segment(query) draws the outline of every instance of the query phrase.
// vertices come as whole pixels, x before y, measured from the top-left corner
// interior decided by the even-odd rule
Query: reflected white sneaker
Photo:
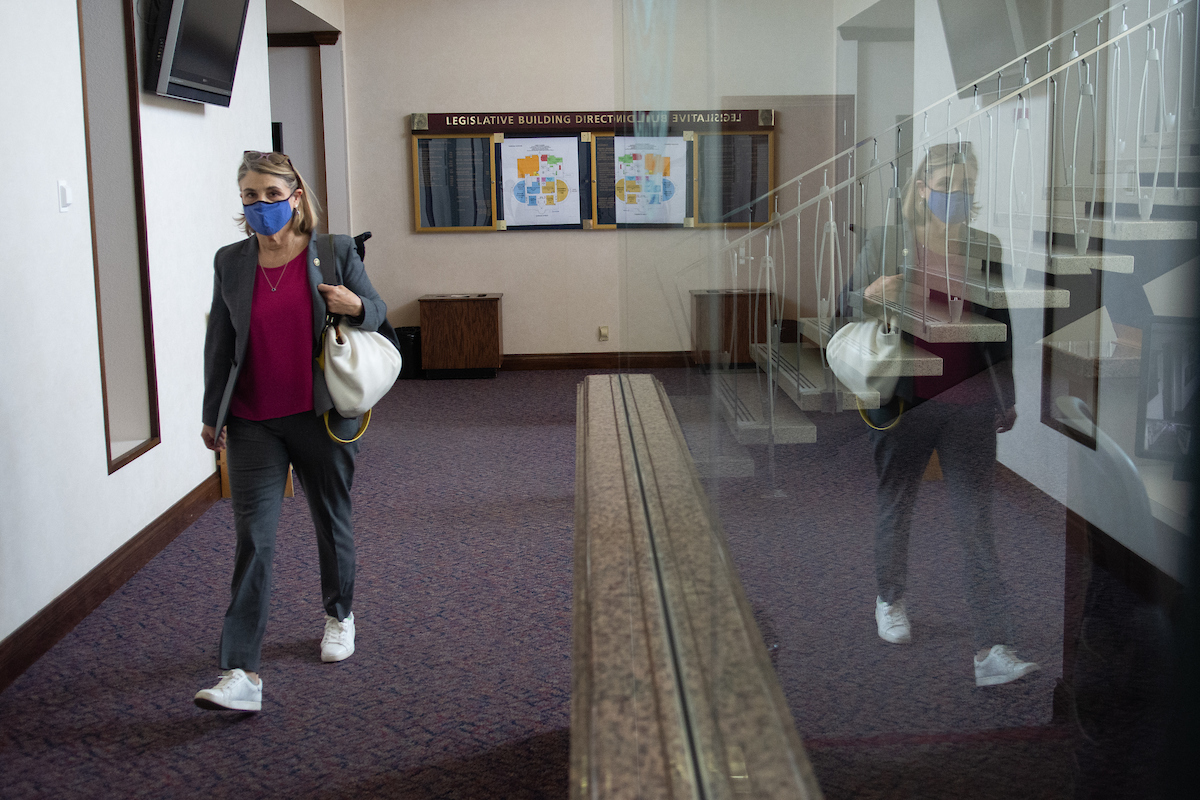
[[[343,620],[339,622],[336,618],[326,615],[325,628],[321,646],[321,658],[323,662],[337,662],[345,659],[352,655],[355,648],[354,641],[355,633],[354,616],[352,612]]]
[[[985,659],[981,661],[976,655],[974,662],[976,682],[976,686],[988,686],[1004,684],[1018,679],[1040,668],[1037,663],[1021,661],[1006,645],[994,645]]]
[[[905,605],[902,599],[890,604],[877,597],[875,614],[876,618],[878,635],[887,642],[901,644],[911,642],[911,628],[906,612]]]
[[[219,682],[214,688],[198,691],[194,697],[195,704],[202,709],[217,710],[260,711],[262,698],[262,680],[255,684],[242,669],[233,669],[224,672]]]

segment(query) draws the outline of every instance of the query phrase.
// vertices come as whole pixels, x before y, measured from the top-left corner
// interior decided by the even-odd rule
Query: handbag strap
[[[317,265],[320,270],[323,284],[337,285],[336,270],[336,262],[332,245],[332,235],[328,234],[313,233],[317,246]],[[315,356],[320,369],[324,370],[324,347],[326,334],[331,326],[336,326],[340,320],[339,315],[330,314],[327,309],[325,316],[324,325],[317,342]]]
[[[336,263],[333,251],[331,234],[315,234],[317,246],[319,265],[324,283],[337,286]],[[324,422],[327,433],[331,439],[339,443],[348,444],[356,441],[362,437],[368,427],[371,417],[371,411],[369,408],[363,416],[359,429],[351,439],[342,439],[333,433],[329,424],[329,412],[324,413]],[[340,321],[340,315],[326,313],[326,327],[322,333],[318,364],[324,370],[324,340],[332,326],[334,335],[340,337],[337,327]]]
[[[332,285],[338,284],[336,276],[336,261],[332,246],[332,234],[313,234],[316,236],[319,265],[324,283]]]
[[[867,415],[866,410],[856,396],[856,402],[860,416],[869,427],[877,431],[887,431],[896,427],[899,423],[904,410],[903,398],[899,398],[899,412],[894,420],[885,426],[878,426],[871,422]]]
[[[368,409],[363,417],[358,430],[352,439],[342,439],[332,432],[329,423],[329,412],[324,413],[324,422],[326,430],[330,438],[334,441],[343,444],[347,444],[355,442],[363,436],[370,422],[372,410]]]

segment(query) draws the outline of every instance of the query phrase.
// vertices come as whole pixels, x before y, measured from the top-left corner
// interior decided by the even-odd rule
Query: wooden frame
[[[423,135],[415,132],[412,136],[412,169],[414,225],[417,232],[459,232],[492,231],[497,230],[497,214],[495,146],[499,140],[496,134],[447,134]],[[488,170],[489,184],[486,188],[490,221],[488,225],[422,225],[422,183],[420,159],[421,142],[436,140],[454,140],[456,139],[473,139],[487,142],[487,153],[486,162]]]
[[[103,321],[101,246],[96,210],[96,189],[93,153],[93,133],[89,114],[87,60],[84,5],[88,0],[77,0],[86,151],[94,278],[95,282],[99,355],[108,470],[111,474],[157,445],[161,441],[149,273],[140,123],[140,86],[138,78],[134,12],[132,0],[122,1],[124,35],[124,61],[129,120],[130,157],[133,173],[130,177],[134,207],[133,211],[138,258],[138,273],[147,395],[148,437],[140,443],[114,456],[108,384],[109,375]]]
[[[591,217],[584,214],[584,198],[591,201],[590,186],[585,186],[585,180],[590,184],[590,175],[585,175],[585,169],[590,169],[593,161],[590,133],[566,133],[558,134],[495,136],[496,168],[498,174],[496,178],[496,216],[500,217],[497,224],[497,230],[579,230],[589,228]],[[579,212],[579,222],[516,223],[509,215],[516,210],[508,206],[512,187],[507,184],[506,170],[512,166],[519,172],[519,156],[517,165],[506,165],[506,150],[516,142],[535,142],[539,140],[571,140],[576,161],[575,199]],[[582,147],[588,144],[588,155],[586,159],[582,156]],[[564,181],[567,187],[570,195],[570,185]]]
[[[767,184],[766,191],[759,192],[755,197],[759,197],[776,188],[775,130],[765,130],[760,132],[728,131],[698,131],[691,134],[694,142],[693,155],[694,159],[692,181],[694,203],[693,208],[694,226],[698,228],[711,228],[729,225],[757,228],[768,223],[770,219],[770,213],[766,214],[764,219],[750,223],[738,221],[724,222],[705,219],[703,215],[704,199],[702,189],[705,172],[702,163],[702,141],[709,137],[720,137],[731,136],[754,137],[763,136],[767,138],[768,161],[767,170]]]
[[[586,227],[593,230],[612,230],[618,227],[616,223],[606,224],[601,224],[598,220],[599,213],[598,208],[599,195],[597,149],[597,139],[604,138],[612,139],[616,136],[615,132],[593,132],[590,134],[591,140],[591,200],[591,225]]]

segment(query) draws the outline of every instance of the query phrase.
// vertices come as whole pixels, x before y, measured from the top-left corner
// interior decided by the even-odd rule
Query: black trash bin
[[[402,358],[402,367],[399,378],[404,379],[419,378],[424,377],[421,362],[421,343],[419,326],[397,327],[396,332]]]

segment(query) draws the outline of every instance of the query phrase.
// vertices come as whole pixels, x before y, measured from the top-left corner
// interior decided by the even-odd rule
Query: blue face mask
[[[291,219],[294,213],[289,202],[291,195],[289,197],[273,203],[261,201],[243,206],[244,215],[255,232],[268,236],[273,235],[283,229]]]
[[[943,192],[931,190],[927,201],[930,210],[938,219],[947,224],[960,224],[969,220],[973,201],[973,195],[967,191]]]

